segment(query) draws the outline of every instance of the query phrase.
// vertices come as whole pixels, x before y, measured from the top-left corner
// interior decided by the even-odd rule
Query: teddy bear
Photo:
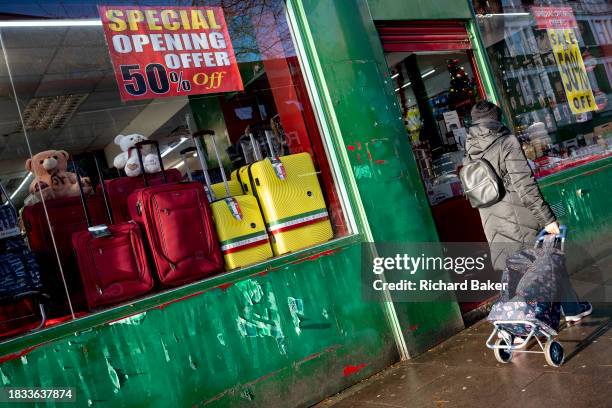
[[[78,196],[80,195],[76,174],[67,171],[69,154],[65,151],[61,150],[49,150],[38,153],[26,161],[25,168],[33,174],[34,178],[29,187],[30,195],[26,201],[26,204],[30,205],[34,204],[42,199],[49,199]],[[83,177],[81,178],[83,190],[85,194],[91,194],[93,190],[89,178]]]
[[[120,169],[124,169],[127,176],[134,177],[141,175],[142,173],[135,145],[140,142],[148,140],[144,135],[137,134],[124,135],[120,134],[115,137],[114,142],[121,148],[122,152],[115,157],[113,163],[114,167]],[[161,171],[160,163],[157,154],[154,153],[152,147],[147,145],[141,149],[144,167],[146,173],[155,173]]]

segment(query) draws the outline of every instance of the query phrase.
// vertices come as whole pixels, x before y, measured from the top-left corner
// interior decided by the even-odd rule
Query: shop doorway
[[[379,25],[378,29],[407,133],[413,149],[427,194],[440,240],[444,242],[485,242],[486,240],[478,213],[463,196],[458,171],[463,161],[465,140],[470,121],[470,109],[484,94],[482,85],[465,25],[461,22],[411,22]],[[473,301],[459,303],[464,315],[478,308],[497,293],[484,293]]]

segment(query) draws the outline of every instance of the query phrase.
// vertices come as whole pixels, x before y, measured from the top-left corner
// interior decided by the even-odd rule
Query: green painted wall
[[[543,194],[562,223],[568,226],[568,239],[566,244],[568,268],[572,271],[590,265],[612,253],[612,196],[609,192],[610,181],[612,177],[612,158],[589,164],[544,178],[539,183]]]
[[[267,270],[255,272],[234,282],[226,282],[219,286],[201,283],[179,291],[186,299],[177,302],[167,301],[128,318],[111,323],[103,322],[83,331],[64,334],[33,348],[26,348],[0,366],[1,386],[68,386],[76,388],[77,406],[110,407],[285,407],[309,405],[393,363],[397,358],[393,341],[388,332],[380,304],[360,302],[359,262],[361,245],[354,243],[330,250],[323,256],[308,257]]]
[[[341,2],[331,2],[323,0],[303,0],[302,3],[321,68],[340,130],[339,149],[344,149],[348,157],[367,219],[375,242],[426,242],[438,240],[429,206],[407,135],[402,122],[398,102],[393,90],[380,41],[365,0],[345,0]],[[399,303],[395,305],[401,329],[407,340],[409,351],[413,355],[424,351],[437,342],[460,329],[463,323],[456,303]]]
[[[401,1],[395,0],[367,0],[373,20],[423,20],[446,19],[470,19],[471,15],[468,0],[405,0]]]

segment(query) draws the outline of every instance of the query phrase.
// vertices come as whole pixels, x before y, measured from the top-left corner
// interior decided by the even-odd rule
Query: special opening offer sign
[[[121,97],[123,101],[185,95],[228,92],[244,90],[227,27],[221,7],[138,7],[98,6]]]

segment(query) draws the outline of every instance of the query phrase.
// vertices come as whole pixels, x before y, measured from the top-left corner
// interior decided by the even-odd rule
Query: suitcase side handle
[[[149,185],[146,173],[142,156],[142,147],[149,145],[150,146],[154,146],[159,162],[161,172],[164,185],[168,183],[163,163],[163,158],[162,158],[158,142],[154,140],[145,140],[135,144],[136,151],[141,169],[144,182],[145,186],[149,188]]]

